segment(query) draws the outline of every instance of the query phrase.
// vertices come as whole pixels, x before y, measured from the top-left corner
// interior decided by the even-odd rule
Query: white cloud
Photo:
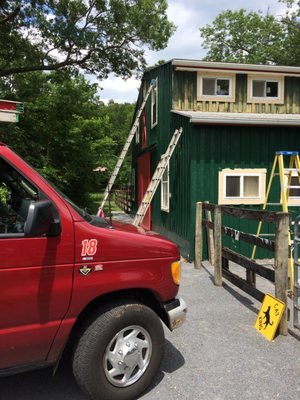
[[[149,65],[153,65],[159,60],[163,60],[167,61],[174,58],[193,59],[202,59],[205,55],[205,51],[201,47],[201,41],[199,28],[207,24],[210,24],[219,13],[227,9],[236,10],[243,8],[247,10],[260,11],[264,13],[268,12],[278,17],[284,13],[286,9],[285,4],[281,3],[277,0],[191,0],[169,0],[168,18],[177,25],[177,31],[170,40],[167,48],[159,52],[152,52],[146,49],[146,60]],[[139,82],[134,79],[123,81],[121,78],[111,77],[99,85],[104,89],[100,92],[100,96],[103,101],[112,99],[116,102],[132,102],[136,101],[138,92]]]
[[[130,102],[134,102],[138,96],[138,92],[140,84],[140,81],[134,78],[127,79],[126,81],[119,77],[112,75],[106,80],[101,82],[99,86],[101,88],[99,92],[100,98],[103,102],[108,103],[109,99],[119,103]]]
[[[172,36],[166,49],[156,53],[152,52],[146,51],[146,58],[149,65],[155,64],[159,60],[163,59],[167,61],[173,58],[191,58],[198,59],[204,56],[204,52],[201,48],[199,29],[201,17],[201,13],[198,9],[199,5],[192,7],[193,3],[187,3],[182,1],[174,0],[169,2],[168,16],[170,21],[174,22],[177,27],[176,33]]]

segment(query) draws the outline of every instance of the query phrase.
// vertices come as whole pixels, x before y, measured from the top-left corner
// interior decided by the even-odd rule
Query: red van
[[[172,330],[184,322],[187,309],[184,301],[176,297],[179,288],[180,272],[180,255],[176,245],[158,235],[130,225],[115,222],[112,227],[106,220],[91,215],[79,208],[4,144],[0,145],[0,375],[6,375],[51,365],[56,366],[67,343],[71,343],[73,350],[73,372],[81,388],[93,399],[122,400],[136,398],[152,381],[159,367],[163,353],[164,335],[161,320]]]

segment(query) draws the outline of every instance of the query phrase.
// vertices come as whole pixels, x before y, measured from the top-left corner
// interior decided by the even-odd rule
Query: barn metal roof
[[[198,60],[194,60],[174,59],[170,61],[177,71],[178,70],[193,71],[206,70],[206,71],[210,70],[223,72],[228,71],[245,74],[249,73],[254,74],[268,74],[272,73],[278,74],[282,74],[286,76],[300,76],[300,67],[294,66],[265,65],[259,64],[241,64],[237,63],[215,62],[204,61]]]
[[[214,124],[231,125],[255,125],[278,126],[300,126],[300,114],[266,114],[250,113],[210,112],[188,111],[182,111],[172,110],[173,113],[181,115],[189,118],[191,123],[196,124]]]

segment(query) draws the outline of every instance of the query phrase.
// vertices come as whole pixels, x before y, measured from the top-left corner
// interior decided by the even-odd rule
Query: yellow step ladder
[[[292,189],[300,189],[300,164],[299,153],[296,151],[279,151],[275,153],[275,157],[272,168],[267,188],[267,190],[263,206],[264,211],[268,206],[277,205],[282,205],[282,212],[289,212],[288,207],[290,191]],[[268,203],[271,188],[273,180],[276,175],[279,176],[281,190],[280,203]],[[291,294],[294,292],[294,265],[293,258],[290,251],[288,262],[290,281]],[[298,181],[298,185],[291,185],[292,178],[295,171],[297,173]],[[284,160],[284,156],[289,158],[289,166],[285,169]],[[257,236],[260,236],[262,224],[262,222],[259,223],[257,231]],[[292,244],[290,231],[289,233],[288,240],[290,249]],[[256,251],[256,246],[254,246],[251,258],[254,259]],[[278,172],[276,172],[276,168],[278,165]]]

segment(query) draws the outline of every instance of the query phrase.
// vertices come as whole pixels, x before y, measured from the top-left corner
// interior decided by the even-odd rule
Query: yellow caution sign
[[[283,312],[285,308],[285,303],[270,295],[271,294],[266,294],[265,296],[259,313],[255,325],[255,329],[265,336],[268,340],[272,341],[274,337],[281,318]]]

